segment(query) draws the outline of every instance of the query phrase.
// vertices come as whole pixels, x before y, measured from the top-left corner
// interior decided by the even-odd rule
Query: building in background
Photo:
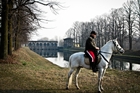
[[[28,46],[31,50],[44,57],[57,57],[57,56],[58,42],[56,41],[29,41],[28,44],[25,45]]]
[[[64,41],[64,48],[72,48],[74,46],[73,39],[71,38],[65,38]]]
[[[57,50],[57,43],[59,42],[55,41],[29,41],[27,45],[31,50]]]

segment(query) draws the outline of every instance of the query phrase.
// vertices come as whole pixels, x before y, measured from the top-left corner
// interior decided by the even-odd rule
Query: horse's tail
[[[72,83],[73,74],[71,74],[71,76],[69,78],[69,86],[73,84]]]
[[[68,75],[68,79],[66,87],[67,90],[72,83],[72,81],[73,73],[72,75],[73,70],[71,68],[72,57],[70,55],[69,60],[69,65],[70,69]]]
[[[69,58],[69,67],[71,67],[71,55]]]

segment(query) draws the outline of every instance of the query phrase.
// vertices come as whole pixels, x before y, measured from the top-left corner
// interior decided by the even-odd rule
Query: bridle
[[[103,56],[102,52],[103,53],[112,55],[112,53],[106,52],[100,50],[98,54],[100,54],[104,59],[107,63],[111,63]],[[118,51],[122,50],[121,49],[121,48],[116,47],[119,45],[115,44],[117,43],[112,40],[113,43],[117,50]]]
[[[117,50],[118,51],[122,50],[121,49],[121,48],[116,47],[119,45],[115,44],[117,43],[112,40],[113,43]]]

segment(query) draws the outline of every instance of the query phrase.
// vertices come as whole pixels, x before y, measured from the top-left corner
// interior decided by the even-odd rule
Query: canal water
[[[68,60],[70,55],[74,53],[75,52],[69,52],[67,51],[63,52],[59,52],[55,50],[54,51],[50,50],[45,51],[43,50],[40,51],[40,50],[36,51],[33,51],[44,57],[48,60],[52,62],[54,64],[59,66],[63,68],[68,68],[69,67],[69,63]],[[118,60],[113,60],[112,58],[111,63],[109,67],[110,68],[121,70],[130,70],[130,64],[132,64],[132,70],[135,71],[140,71],[140,64],[137,64],[129,62],[125,62],[121,61],[121,62]]]
[[[66,58],[64,57],[64,53],[62,52],[57,52],[57,56],[55,57],[46,57],[46,59],[52,62],[52,63],[64,68],[68,68],[69,66],[68,58],[67,60],[63,58]]]

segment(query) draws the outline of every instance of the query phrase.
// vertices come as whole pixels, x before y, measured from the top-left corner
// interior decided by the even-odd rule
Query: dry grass
[[[67,74],[69,70],[70,69],[65,68],[61,68],[51,63],[42,57],[26,48],[21,48],[21,49],[14,53],[14,55],[10,60],[12,59],[11,63],[12,62],[16,64],[0,64],[0,93],[96,93],[97,91],[97,74],[93,74],[92,71],[87,70],[83,68],[79,76],[79,85],[81,89],[77,90],[74,85],[74,81],[73,83],[69,90],[65,90],[65,87],[67,78]],[[103,93],[139,93],[140,89],[140,72],[125,71],[111,70],[108,69],[105,75],[103,82],[103,86],[105,90]]]

